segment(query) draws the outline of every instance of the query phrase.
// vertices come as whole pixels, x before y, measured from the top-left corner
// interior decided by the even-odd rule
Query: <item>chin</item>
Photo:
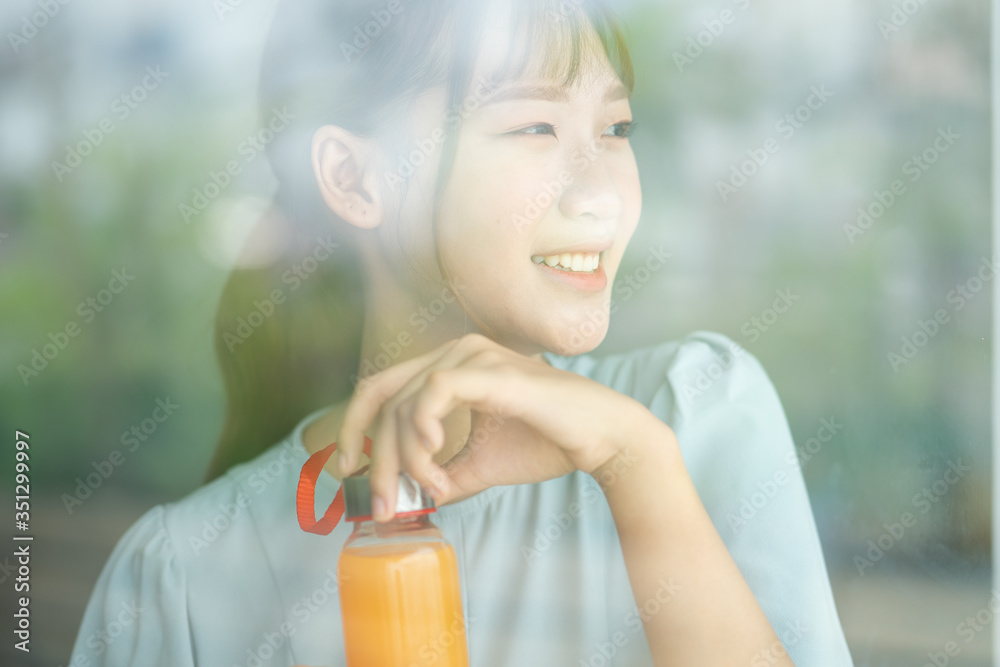
[[[607,314],[605,313],[602,320],[600,315],[589,318],[582,318],[572,323],[550,332],[546,337],[546,350],[561,356],[574,356],[592,351],[606,338],[608,326]]]

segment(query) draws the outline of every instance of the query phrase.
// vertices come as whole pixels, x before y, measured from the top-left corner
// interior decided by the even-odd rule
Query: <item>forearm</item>
[[[647,412],[648,418],[636,420],[630,439],[630,464],[615,470],[611,461],[593,474],[604,489],[616,526],[635,599],[640,611],[655,664],[659,667],[678,665],[793,665],[706,512],[686,468],[672,430]]]

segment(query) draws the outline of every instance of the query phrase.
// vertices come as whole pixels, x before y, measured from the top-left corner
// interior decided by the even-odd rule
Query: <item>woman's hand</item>
[[[608,465],[630,466],[634,460],[628,450],[637,427],[651,419],[663,426],[642,404],[595,381],[514,352],[481,335],[473,333],[447,343],[433,351],[384,370],[359,383],[345,413],[338,439],[340,473],[349,474],[358,462],[365,430],[378,418],[372,447],[370,472],[374,519],[389,520],[396,502],[398,471],[406,471],[441,504],[475,494],[492,486],[541,482],[579,469],[595,476]],[[463,449],[441,468],[431,459],[445,446],[443,420],[450,413],[465,406],[472,410],[471,434]]]

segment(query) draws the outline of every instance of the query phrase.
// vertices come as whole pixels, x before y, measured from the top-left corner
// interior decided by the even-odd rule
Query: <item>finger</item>
[[[427,390],[427,384],[430,378],[474,363],[478,353],[469,350],[468,344],[464,350],[454,349],[430,367],[411,379],[382,410],[394,410],[399,426],[397,430],[398,445],[403,452],[418,445],[433,455],[443,447],[445,435],[443,421],[451,409],[435,416],[426,416],[418,421],[414,417],[413,400]],[[459,407],[461,401],[450,402],[452,409]]]
[[[518,405],[531,400],[527,387],[522,387],[516,375],[499,375],[495,370],[468,367],[436,370],[429,374],[422,390],[414,398],[413,421],[418,432],[427,433],[432,439],[432,449],[437,452],[444,444],[440,426],[442,419],[461,405],[482,412],[489,412],[504,418],[520,416]]]
[[[429,449],[421,443],[422,438],[416,433],[412,418],[412,401],[406,401],[396,410],[397,441],[400,453],[401,467],[405,471],[437,500],[443,498],[448,492],[450,488],[446,474],[433,460],[433,455]]]
[[[443,357],[458,343],[456,339],[427,354],[407,360],[362,380],[357,385],[345,413],[338,436],[338,447],[339,455],[338,464],[341,474],[348,474],[356,466],[362,448],[364,431],[369,427],[384,403],[393,396],[417,374]]]
[[[391,397],[397,403],[421,389],[428,373],[435,369],[457,367],[471,357],[481,354],[484,348],[494,344],[482,335],[470,334],[449,342],[433,352],[414,359],[423,359],[426,363],[422,368],[412,360],[372,376],[365,385],[359,385],[360,392],[351,402],[345,415],[341,438],[347,438],[349,448],[345,457],[349,465],[355,465],[356,444],[352,439],[358,433],[363,433],[380,409],[384,409]],[[405,367],[405,372],[396,371],[400,367]]]
[[[386,521],[394,517],[397,498],[399,466],[399,453],[396,441],[396,427],[394,414],[389,410],[381,415],[373,442],[371,458],[372,462],[369,471],[369,481],[371,492],[372,518],[378,521]]]

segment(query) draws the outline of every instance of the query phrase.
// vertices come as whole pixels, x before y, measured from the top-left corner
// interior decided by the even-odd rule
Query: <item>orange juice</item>
[[[432,498],[404,471],[399,474],[394,518],[385,522],[372,521],[371,491],[368,476],[352,475],[344,478],[344,516],[354,524],[353,531],[342,547],[338,563],[338,577],[346,662],[348,667],[468,667],[468,654],[458,566],[454,550],[427,515],[436,509]]]
[[[411,541],[396,541],[388,539],[363,546],[345,545],[338,564],[338,575],[347,667],[468,667],[468,655],[456,557],[452,546],[443,540]],[[422,524],[437,532],[436,527],[421,516]]]

